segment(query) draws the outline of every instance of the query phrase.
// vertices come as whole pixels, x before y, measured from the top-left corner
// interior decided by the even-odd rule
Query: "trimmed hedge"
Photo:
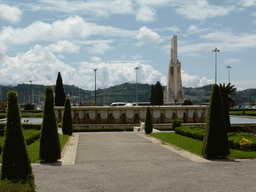
[[[203,141],[205,130],[204,128],[192,126],[188,126],[190,127],[176,127],[175,130],[176,133],[184,136],[190,137],[194,139],[197,139]]]
[[[250,140],[252,142],[251,145],[251,151],[256,151],[256,138],[255,136],[251,134],[251,135],[244,133],[239,133],[231,132],[229,133],[228,134],[228,139],[229,147],[233,149],[238,149],[238,150],[240,149],[240,145],[239,144],[242,138],[244,138]]]
[[[30,129],[41,130],[41,124],[24,124],[22,123],[21,125],[23,129]],[[2,129],[6,129],[5,128],[6,123],[0,123],[0,130]]]

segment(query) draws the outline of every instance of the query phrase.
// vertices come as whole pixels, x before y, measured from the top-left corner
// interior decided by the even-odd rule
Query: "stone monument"
[[[181,70],[181,63],[178,61],[177,56],[177,36],[173,36],[172,40],[171,41],[171,60],[169,66],[168,74],[167,85],[164,94],[164,103],[172,104],[179,103],[183,103],[185,99],[185,96],[184,91],[182,87]]]

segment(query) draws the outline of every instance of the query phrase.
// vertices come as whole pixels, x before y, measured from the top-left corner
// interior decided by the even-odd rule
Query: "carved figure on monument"
[[[177,56],[177,36],[173,36],[172,40],[171,41],[171,60],[169,65],[168,74],[167,85],[164,94],[164,103],[169,103],[167,104],[174,103],[184,103],[182,102],[186,99],[183,88],[182,88],[181,69],[181,63],[178,61]]]

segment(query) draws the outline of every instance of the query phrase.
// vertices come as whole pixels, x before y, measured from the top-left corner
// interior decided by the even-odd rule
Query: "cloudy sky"
[[[93,0],[84,1],[52,0],[0,0],[0,69],[1,83],[5,85],[27,83],[31,80],[33,84],[51,85],[56,83],[57,73],[61,72],[63,83],[77,86],[84,89],[94,89],[94,68],[97,68],[97,88],[103,88],[127,82],[134,83],[136,79],[135,67],[139,67],[138,74],[138,82],[143,83],[154,84],[159,81],[166,86],[167,72],[170,60],[171,39],[175,34],[178,38],[178,58],[182,66],[182,74],[183,86],[190,87],[196,87],[214,83],[215,79],[215,53],[211,51],[217,47],[220,51],[218,55],[218,74],[217,79],[218,83],[228,83],[228,70],[226,66],[231,65],[230,74],[231,83],[240,89],[256,88],[255,56],[256,44],[256,0],[226,0],[222,1],[210,0]]]

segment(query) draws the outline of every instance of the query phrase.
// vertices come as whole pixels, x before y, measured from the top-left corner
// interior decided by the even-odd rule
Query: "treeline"
[[[136,83],[125,83],[123,84],[117,85],[104,89],[97,89],[97,105],[109,105],[113,102],[132,102],[136,101]],[[18,98],[20,104],[34,103],[36,104],[44,102],[44,94],[46,86],[42,85],[28,84],[20,84],[16,86],[0,86],[0,101],[7,100],[7,93],[9,90],[13,90],[17,92],[19,96]],[[94,90],[85,90],[73,85],[63,85],[64,90],[66,98],[70,98],[72,104],[77,104],[81,101],[94,101],[95,97]],[[206,86],[195,88],[188,88],[184,87],[184,91],[187,98],[193,102],[193,104],[209,103],[212,85],[206,85]],[[250,102],[251,100],[256,101],[256,89],[248,89],[236,92],[236,95],[230,97],[238,104],[236,105],[241,105],[246,102]],[[151,102],[151,85],[147,84],[142,84],[138,83],[138,101],[145,102]],[[165,86],[162,86],[162,91],[165,91]],[[55,90],[55,85],[52,85],[53,90]]]

